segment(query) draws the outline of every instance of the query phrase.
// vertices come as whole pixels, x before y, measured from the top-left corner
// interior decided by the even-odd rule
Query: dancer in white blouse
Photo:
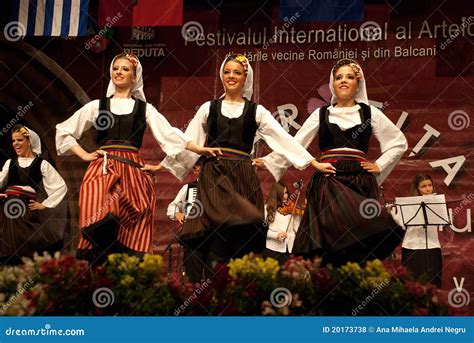
[[[80,212],[79,223],[82,233],[78,248],[78,257],[97,263],[103,262],[108,254],[116,252],[125,252],[137,254],[152,253],[153,218],[155,199],[152,179],[148,173],[152,168],[145,164],[139,153],[145,129],[149,126],[154,137],[167,155],[174,156],[187,149],[199,154],[215,155],[213,149],[202,148],[187,139],[181,131],[171,126],[165,118],[150,104],[146,102],[143,86],[142,67],[136,55],[123,53],[113,59],[110,66],[110,80],[105,98],[90,102],[77,111],[67,120],[57,125],[56,144],[59,155],[75,154],[85,161],[90,162],[81,187],[79,199]],[[97,138],[98,151],[86,152],[77,142],[84,132],[94,126],[98,133]]]
[[[221,65],[220,75],[225,91],[221,98],[204,103],[199,109],[186,130],[186,135],[198,144],[203,144],[207,141],[207,146],[220,148],[224,155],[205,161],[198,184],[197,199],[202,205],[202,216],[188,220],[184,223],[181,239],[191,246],[197,247],[203,244],[207,246],[214,260],[223,261],[253,251],[260,252],[265,248],[266,230],[262,226],[264,217],[263,198],[258,178],[250,159],[256,135],[262,137],[271,148],[284,154],[296,168],[302,169],[312,163],[313,157],[285,131],[268,110],[250,100],[253,92],[253,72],[246,56],[233,54],[227,57]],[[177,171],[176,176],[183,179],[197,160],[197,155],[186,152],[176,158],[168,157],[162,162],[163,166]]]
[[[32,256],[34,252],[40,253],[47,250],[51,254],[61,249],[65,225],[52,225],[52,222],[43,223],[41,219],[47,218],[53,208],[57,207],[66,195],[67,188],[63,179],[49,162],[40,158],[41,150],[40,137],[32,130],[17,124],[12,131],[12,143],[18,158],[7,160],[0,174],[0,196],[2,203],[0,213],[0,264],[18,264],[23,256]],[[39,216],[40,212],[45,215]]]
[[[343,264],[348,261],[362,262],[367,259],[384,258],[399,244],[403,236],[403,231],[383,209],[377,201],[379,194],[376,178],[380,185],[397,163],[407,148],[407,142],[402,132],[378,109],[369,105],[363,71],[359,64],[352,60],[345,59],[337,62],[331,71],[329,84],[332,95],[331,105],[316,109],[307,119],[294,138],[307,148],[318,134],[318,143],[321,154],[320,162],[314,166],[320,171],[313,175],[307,191],[307,206],[294,245],[294,253],[320,255],[326,263]],[[290,165],[283,153],[273,153],[255,162],[263,165],[279,180]],[[369,140],[373,134],[380,143],[381,156],[373,163],[367,159]]]

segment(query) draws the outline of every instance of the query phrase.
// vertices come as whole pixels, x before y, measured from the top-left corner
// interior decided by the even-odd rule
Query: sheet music
[[[406,225],[415,226],[423,226],[425,222],[423,211],[421,208],[421,204],[423,201],[426,205],[426,210],[428,222],[429,225],[445,225],[449,224],[448,212],[444,193],[437,195],[428,195],[408,197],[399,197],[395,198],[395,203],[400,211],[401,210],[403,220]]]

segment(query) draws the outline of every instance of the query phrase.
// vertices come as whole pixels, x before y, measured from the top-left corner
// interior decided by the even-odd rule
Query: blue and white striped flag
[[[70,36],[87,36],[89,0],[12,0],[12,20],[18,24],[18,35],[25,36],[59,36],[63,37]]]

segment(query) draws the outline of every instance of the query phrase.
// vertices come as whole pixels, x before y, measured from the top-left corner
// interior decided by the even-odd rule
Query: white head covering
[[[246,77],[244,85],[242,89],[242,97],[247,98],[245,99],[251,100],[251,99],[253,92],[253,70],[248,60],[245,56],[238,54],[237,56],[244,61],[241,62],[237,60],[238,62],[242,64],[246,70]],[[220,70],[220,77],[223,84],[225,90],[225,86],[223,78],[224,67],[226,63],[230,60],[236,60],[234,59],[229,59],[228,60],[229,56],[227,56],[221,65]],[[225,93],[221,96],[221,97],[225,96]],[[247,68],[245,68],[246,64]]]
[[[358,73],[360,76],[358,87],[355,96],[355,101],[358,103],[364,103],[369,106],[369,104],[366,87],[365,79],[362,68],[360,66],[356,61],[348,59],[343,59],[352,62],[347,65],[354,69],[354,72]],[[337,98],[335,94],[333,83],[334,83],[334,78],[333,73],[335,68],[333,67],[330,74],[330,78],[329,85],[332,96],[331,100],[331,104],[337,103]],[[340,61],[336,62],[336,66],[337,65]]]
[[[28,137],[30,144],[31,149],[34,154],[40,155],[41,153],[41,143],[39,135],[35,132],[27,127],[22,125],[22,126],[26,131],[26,132],[22,130],[20,132],[23,136]]]
[[[126,59],[133,63],[135,63],[131,61],[136,61],[135,81],[132,86],[131,95],[138,99],[146,102],[145,93],[144,95],[143,86],[142,65],[136,56],[131,54],[126,54]],[[108,97],[112,96],[115,92],[115,86],[113,83],[112,79],[113,65],[118,56],[115,56],[110,65],[110,73],[111,79],[109,82],[106,95]]]

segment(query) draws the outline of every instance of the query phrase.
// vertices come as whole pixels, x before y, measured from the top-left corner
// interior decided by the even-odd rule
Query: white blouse
[[[40,167],[43,179],[43,186],[48,196],[42,203],[45,207],[52,208],[56,207],[64,197],[67,191],[67,187],[65,181],[50,163],[44,160],[43,160]],[[0,188],[3,188],[8,181],[8,174],[11,161],[10,159],[6,161],[0,174]],[[30,166],[34,159],[35,158],[18,157],[18,163],[20,167],[25,168]],[[34,189],[29,186],[18,186],[29,192],[35,192]]]
[[[270,249],[270,250],[283,253],[287,252],[292,253],[293,248],[295,239],[302,217],[300,216],[288,214],[289,215],[284,215],[278,212],[278,209],[275,213],[275,217],[274,221],[268,224],[268,229],[266,243],[266,248]],[[287,238],[283,242],[278,240],[278,234],[281,232],[287,232]],[[265,206],[265,218],[267,218],[267,211]]]
[[[410,226],[406,228],[406,232],[403,240],[402,247],[403,248],[415,250],[422,249],[426,249],[426,240],[428,243],[428,249],[440,248],[440,244],[438,236],[438,225],[428,225],[427,230],[427,240],[425,234],[425,230],[422,226],[412,227]]]
[[[73,114],[70,118],[56,126],[56,146],[58,155],[69,155],[71,147],[78,145],[77,141],[82,135],[86,131],[92,127],[99,114],[99,100],[94,100],[85,105]],[[184,150],[186,145],[189,141],[183,133],[179,129],[172,127],[163,115],[159,113],[153,105],[146,103],[146,123],[150,128],[154,137],[162,149],[167,155],[174,156]],[[132,99],[116,98],[111,98],[110,103],[110,109],[113,114],[120,115],[126,115],[132,112],[136,101]]]
[[[425,228],[422,226],[405,226],[401,215],[401,211],[395,207],[391,210],[392,216],[396,223],[406,230],[403,240],[402,244],[402,248],[414,250],[426,249],[428,245],[428,249],[441,248],[438,236],[439,225],[428,225],[425,234]]]
[[[404,135],[380,110],[371,105],[371,124],[372,132],[378,141],[380,145],[381,154],[375,162],[379,167],[381,171],[376,177],[379,184],[383,182],[398,162],[408,147],[407,141]],[[338,125],[343,131],[358,125],[362,124],[359,112],[360,106],[355,104],[355,106],[344,108],[339,108],[331,106],[328,108],[330,113],[328,117],[329,122]],[[313,141],[318,133],[319,125],[319,115],[320,107],[309,116],[300,129],[296,133],[295,138],[303,147],[307,148]],[[286,159],[284,155],[274,152],[262,158],[267,169],[272,173],[276,180],[280,180],[283,176],[287,169],[291,164]],[[343,149],[348,151],[348,148]]]
[[[258,105],[256,111],[257,132],[254,143],[261,138],[268,144],[271,149],[285,155],[291,165],[292,164],[298,169],[303,169],[307,167],[314,158],[297,142],[282,127],[276,120],[269,111],[262,106]],[[209,113],[211,101],[203,104],[199,109],[194,117],[191,121],[185,133],[192,141],[199,145],[204,145],[207,137],[207,120]],[[182,179],[186,176],[199,157],[197,154],[186,151],[174,158],[170,155],[164,159],[161,164],[175,174],[177,178]],[[243,113],[244,103],[239,103],[223,101],[221,111],[223,116],[231,119],[240,117]]]
[[[188,184],[186,184],[181,187],[174,200],[168,205],[167,210],[167,217],[171,220],[175,221],[176,219],[176,213],[184,213],[184,207],[186,200],[186,196],[188,189]]]

